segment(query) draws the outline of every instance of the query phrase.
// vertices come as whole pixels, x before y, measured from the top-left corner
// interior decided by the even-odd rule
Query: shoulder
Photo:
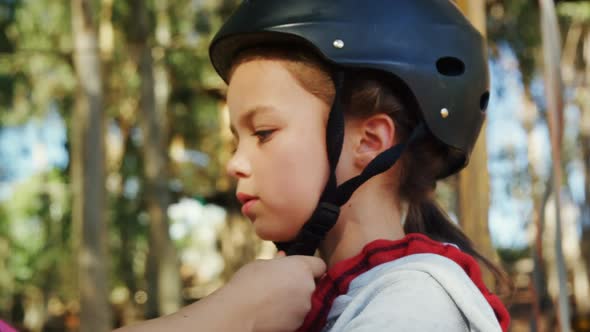
[[[500,331],[499,326],[492,309],[478,288],[460,266],[448,258],[433,254],[415,254],[377,266],[359,276],[352,281],[347,294],[336,299],[329,316],[334,324],[332,331],[419,331],[439,329],[453,331],[467,331],[473,328],[488,331]]]
[[[351,320],[345,331],[375,331],[388,330],[393,326],[400,331],[421,331],[438,329],[452,331],[468,331],[467,321],[452,299],[439,282],[426,272],[415,270],[402,270],[392,274],[387,274],[385,278],[379,278],[370,283],[359,295],[362,303],[362,307],[355,318]]]

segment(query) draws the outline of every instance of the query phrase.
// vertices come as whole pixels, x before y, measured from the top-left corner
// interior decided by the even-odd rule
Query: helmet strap
[[[340,207],[348,201],[356,189],[372,177],[388,170],[397,162],[408,145],[425,135],[426,127],[422,121],[415,129],[406,143],[398,144],[381,153],[369,163],[360,175],[350,179],[338,187],[335,172],[342,149],[344,137],[344,113],[342,103],[342,97],[344,78],[344,71],[338,70],[334,75],[333,79],[335,83],[335,98],[329,116],[326,133],[327,150],[330,168],[330,173],[328,181],[317,206],[309,220],[303,226],[296,238],[289,242],[275,243],[278,249],[285,251],[287,255],[313,255],[323,239],[336,223],[340,213]]]

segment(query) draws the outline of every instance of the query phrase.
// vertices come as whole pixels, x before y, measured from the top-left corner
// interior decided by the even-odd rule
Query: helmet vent
[[[490,93],[488,92],[486,92],[481,96],[480,101],[480,109],[485,112],[487,109],[490,96]]]
[[[436,64],[439,73],[446,76],[459,76],[463,74],[465,70],[465,66],[463,62],[459,59],[454,57],[443,57],[438,60]]]

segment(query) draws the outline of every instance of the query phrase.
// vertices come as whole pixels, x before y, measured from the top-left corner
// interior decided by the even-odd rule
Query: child
[[[312,300],[312,308],[299,331],[506,331],[510,322],[508,312],[498,298],[485,288],[475,256],[499,276],[500,270],[478,253],[469,240],[449,219],[433,200],[436,181],[459,171],[466,165],[484,120],[489,94],[489,84],[485,41],[450,0],[280,0],[250,0],[242,3],[211,42],[210,55],[215,69],[228,84],[227,100],[233,132],[237,142],[235,153],[228,164],[228,172],[237,179],[237,197],[243,205],[242,211],[252,222],[256,232],[262,239],[271,240],[289,254],[313,255],[317,248],[329,268],[318,284]]]

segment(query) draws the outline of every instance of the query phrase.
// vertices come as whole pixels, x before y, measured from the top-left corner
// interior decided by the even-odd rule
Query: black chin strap
[[[361,174],[337,186],[335,171],[341,153],[344,136],[344,114],[342,104],[342,89],[344,81],[344,72],[338,71],[334,77],[336,92],[333,105],[329,115],[326,133],[327,150],[330,167],[330,175],[326,186],[318,204],[311,217],[303,226],[296,238],[292,242],[275,243],[278,249],[285,251],[287,255],[314,255],[315,251],[330,229],[334,226],[338,219],[340,211],[340,207],[348,201],[356,189],[372,177],[388,170],[395,164],[408,145],[425,135],[426,131],[425,125],[421,123],[416,127],[408,140],[404,143],[396,145],[381,153],[368,164]]]

